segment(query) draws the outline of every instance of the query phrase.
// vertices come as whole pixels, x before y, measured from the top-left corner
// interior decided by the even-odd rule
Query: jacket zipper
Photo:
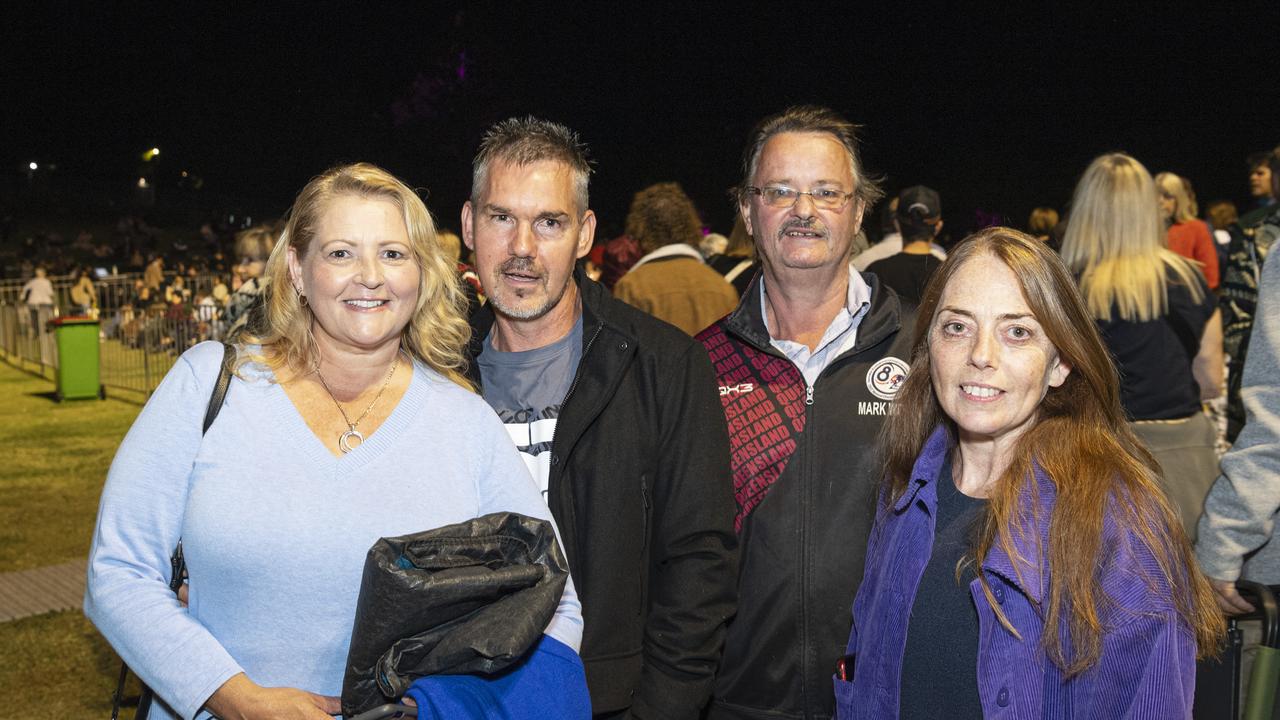
[[[806,381],[805,412],[805,424],[801,439],[804,444],[802,475],[804,492],[803,512],[802,521],[799,526],[802,575],[800,579],[800,619],[801,705],[807,717],[809,706],[807,679],[809,674],[808,639],[809,634],[808,591],[812,569],[809,564],[808,542],[810,518],[810,501],[809,503],[812,458],[811,439],[813,435],[812,425],[813,419],[814,387]]]
[[[637,608],[637,616],[643,616],[645,609],[645,579],[650,531],[649,524],[649,510],[650,506],[647,483],[643,473],[640,479],[640,486],[642,502],[642,516],[643,524],[642,549],[640,559],[640,566],[637,573],[637,597],[639,601]]]
[[[575,372],[575,375],[570,387],[561,403],[561,411],[558,417],[563,415],[563,410],[574,393],[579,383],[581,375],[580,370],[583,362],[585,362],[590,351],[594,343],[603,329],[605,323],[601,322],[597,327],[585,346],[581,357],[579,361],[579,372]],[[554,444],[560,422],[557,422],[556,426],[553,430],[551,440],[551,445],[554,453]]]
[[[563,411],[578,385],[582,372],[583,363],[586,362],[591,348],[603,329],[604,323],[600,322],[584,347],[577,371],[561,405],[561,409],[558,418],[563,417]],[[552,451],[552,465],[548,478],[548,498],[552,496],[552,485],[561,473],[559,460],[555,447],[555,442],[560,423],[558,419],[556,425],[553,429],[550,444]],[[571,519],[574,512],[571,503],[565,503],[563,510]],[[560,523],[562,539],[569,532],[568,523]],[[575,532],[572,540],[576,554],[578,539]],[[559,496],[560,487],[557,481],[554,495]],[[568,555],[568,548],[563,551]]]

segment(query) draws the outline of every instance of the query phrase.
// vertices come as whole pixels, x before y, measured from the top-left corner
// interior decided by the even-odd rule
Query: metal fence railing
[[[104,312],[119,309],[136,302],[138,295],[136,284],[143,278],[142,273],[122,273],[92,280],[99,310]],[[230,274],[202,273],[184,276],[184,292],[193,299],[212,292],[218,281],[229,282]],[[71,276],[49,277],[54,288],[56,308],[68,313],[77,309],[71,298],[71,289],[79,279]],[[0,279],[0,305],[23,305],[22,290],[26,280]],[[175,275],[166,273],[163,286],[167,288],[172,285]]]
[[[142,309],[130,305],[99,313],[100,376],[102,385],[110,391],[124,391],[146,397],[153,391],[181,353],[202,340],[220,339],[225,329],[221,313],[211,306],[167,305],[160,303]],[[14,366],[54,379],[59,362],[53,330],[48,325],[55,312],[49,307],[34,308],[14,303],[0,303],[0,356]]]

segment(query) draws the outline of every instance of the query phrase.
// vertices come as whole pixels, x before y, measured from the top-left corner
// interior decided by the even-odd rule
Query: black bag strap
[[[234,370],[237,353],[235,346],[228,343],[223,343],[223,356],[218,377],[212,390],[202,425],[202,435],[206,434],[218,415],[224,402]],[[186,578],[186,565],[180,539],[170,557],[172,571],[170,588],[176,594]],[[123,661],[113,701],[111,720],[118,720],[128,668]],[[148,717],[153,695],[153,691],[143,683],[134,720],[144,720]]]
[[[224,402],[233,372],[237,353],[234,345],[227,343],[223,343],[224,352],[219,375],[212,391],[205,415],[202,428],[202,435],[206,433],[217,417]]]

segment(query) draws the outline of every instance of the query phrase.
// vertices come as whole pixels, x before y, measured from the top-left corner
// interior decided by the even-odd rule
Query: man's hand
[[[1254,612],[1255,608],[1242,597],[1237,590],[1235,581],[1229,581],[1209,578],[1215,593],[1215,598],[1220,609],[1227,614],[1236,615]]]
[[[205,708],[224,720],[330,720],[342,711],[339,698],[319,695],[294,688],[279,687],[271,688],[258,686],[241,673],[227,680],[206,702]]]

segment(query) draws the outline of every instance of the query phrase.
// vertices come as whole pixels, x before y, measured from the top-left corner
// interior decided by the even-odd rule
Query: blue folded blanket
[[[417,702],[419,720],[544,720],[548,718],[564,718],[568,720],[591,720],[591,708],[583,664],[573,649],[545,634],[522,661],[495,675],[431,675],[415,681],[404,696]]]

